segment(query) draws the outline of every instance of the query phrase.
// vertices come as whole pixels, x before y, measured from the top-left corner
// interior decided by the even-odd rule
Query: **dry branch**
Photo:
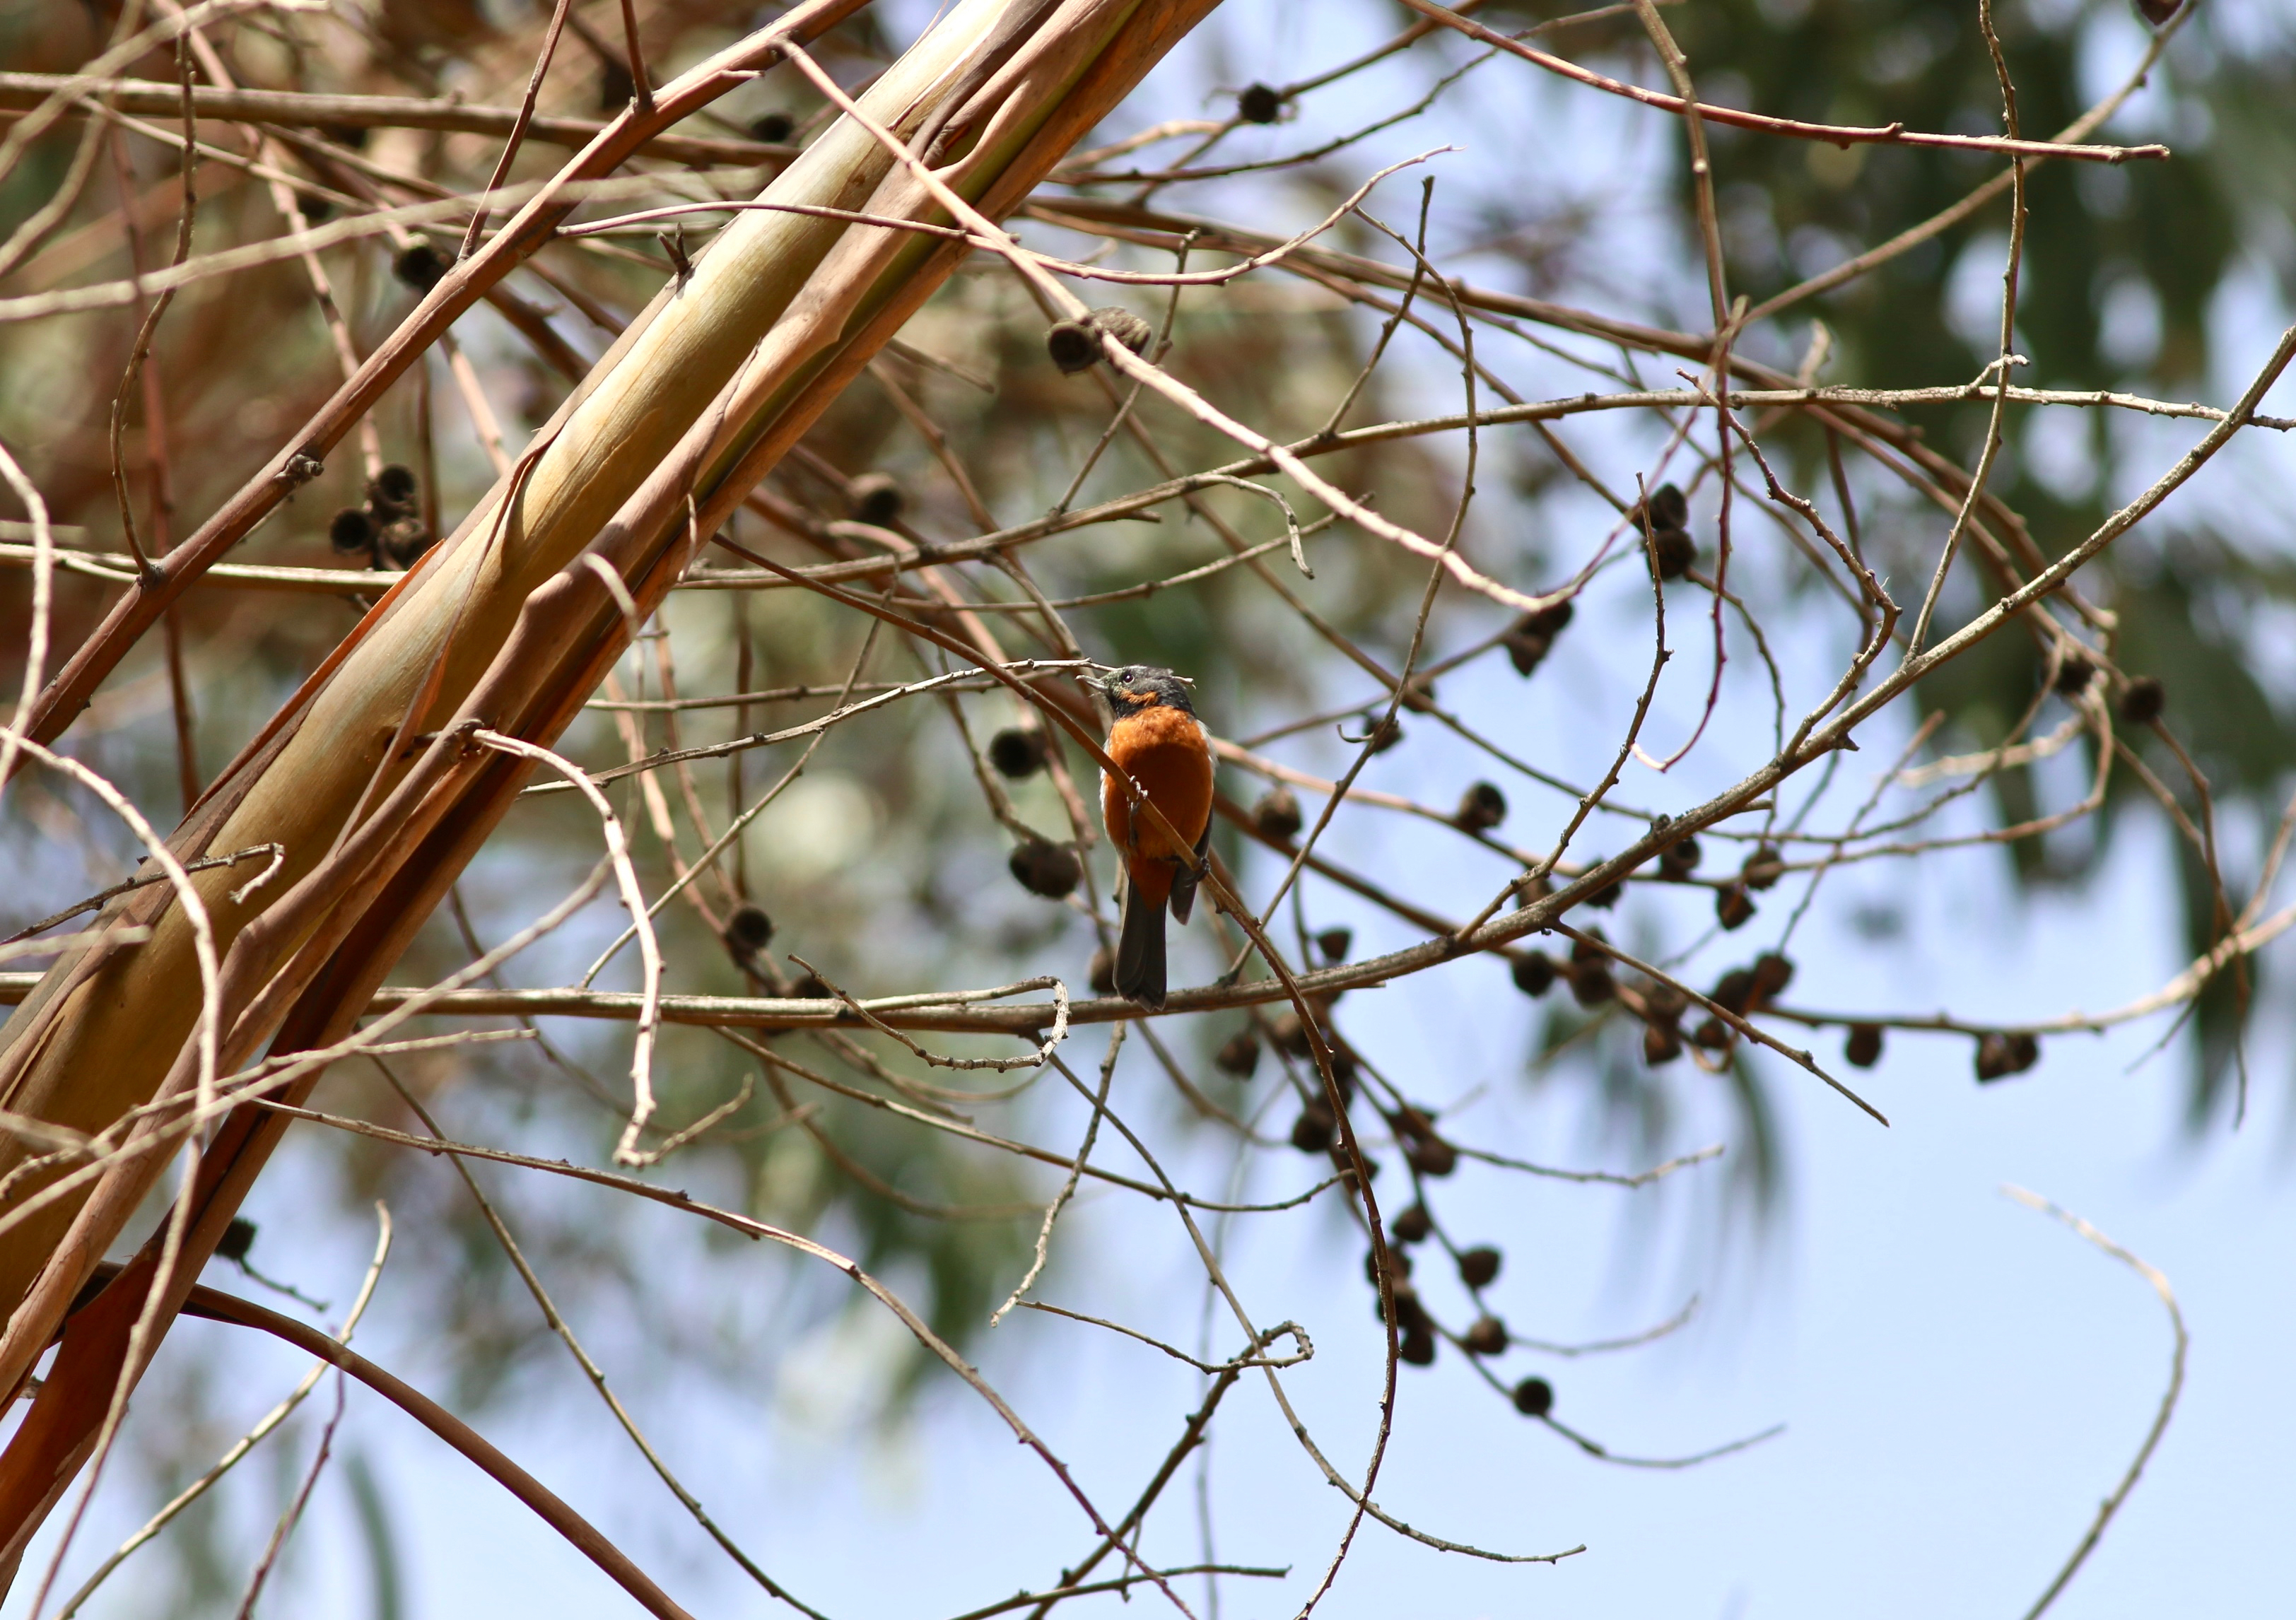
[[[577,711],[634,628],[583,559],[603,560],[649,612],[720,520],[952,267],[955,258],[901,233],[792,213],[744,212],[621,338],[496,491],[394,588],[197,806],[175,841],[193,854],[275,841],[289,850],[281,884],[258,904],[234,904],[213,873],[204,892],[227,949],[223,1000],[234,1064],[297,1019],[331,1024],[348,952],[376,979],[524,776],[468,753],[464,734],[481,726],[545,745]],[[947,181],[996,213],[1010,209],[1210,4],[966,0],[871,86],[861,104],[905,135],[932,128],[956,151]],[[146,944],[61,962],[9,1023],[4,1087],[21,1112],[95,1125],[191,1083],[179,1051],[195,1010],[182,912],[134,896],[106,915],[154,929]],[[0,1295],[20,1300],[39,1278],[37,1304],[17,1311],[0,1351],[0,1383],[16,1384],[158,1165],[150,1154],[115,1166],[76,1221],[67,1202],[18,1229],[0,1254]],[[0,1463],[1,1533],[20,1548],[69,1474],[96,1411],[61,1408],[108,1379],[82,1377],[45,1386],[28,1427]],[[868,133],[841,119],[768,186],[766,199],[908,214],[932,207]],[[367,369],[386,382],[385,353],[416,353],[487,266],[498,274],[553,217],[540,200],[439,286]],[[70,716],[76,685],[115,658],[164,593],[138,588],[62,681],[35,732]],[[162,566],[176,590],[276,496],[271,484],[239,499]],[[763,62],[793,26],[842,13],[804,7],[720,61]],[[657,119],[731,81],[712,65],[660,93]],[[103,1364],[121,1284],[70,1354]],[[195,1260],[218,1238],[229,1202],[203,1198],[185,1253]],[[273,1138],[255,1131],[209,1176],[245,1182]],[[576,165],[631,148],[647,130],[634,112]],[[59,1271],[48,1258],[68,1225],[83,1261]],[[140,1010],[135,1021],[102,1018],[95,1009],[124,995]]]
[[[193,90],[194,110],[201,119],[328,130],[412,128],[499,136],[508,135],[518,119],[517,110],[449,100],[361,94],[331,94],[201,86]],[[84,79],[73,76],[0,72],[0,110],[33,109],[61,90],[71,93],[76,112],[98,101],[122,113],[171,117],[181,108],[180,94],[174,86],[140,79]],[[750,164],[794,157],[797,150],[788,145],[734,139],[661,134],[647,137],[640,150],[649,155],[680,162],[703,164]],[[595,121],[537,114],[528,124],[527,137],[576,151],[586,146],[607,127]]]

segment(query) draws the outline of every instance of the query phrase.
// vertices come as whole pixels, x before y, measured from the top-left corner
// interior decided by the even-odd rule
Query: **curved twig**
[[[2133,1491],[2173,1415],[2184,1384],[2189,1338],[2177,1303],[2166,1276],[2138,1256],[2109,1239],[2086,1220],[2024,1189],[2005,1184],[2002,1191],[2016,1202],[2059,1220],[2109,1256],[2132,1269],[2152,1287],[2169,1314],[2175,1338],[2169,1379],[2153,1421],[2132,1462],[2113,1492],[2103,1500],[2091,1525],[2068,1560],[2023,1618],[2038,1620],[2066,1587],[2097,1545],[2111,1521]]]

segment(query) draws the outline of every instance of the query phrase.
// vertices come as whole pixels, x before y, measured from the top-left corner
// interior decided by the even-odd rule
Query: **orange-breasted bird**
[[[1206,732],[1195,716],[1185,683],[1167,668],[1134,665],[1119,668],[1095,682],[1114,713],[1104,751],[1136,782],[1179,839],[1177,843],[1143,814],[1136,816],[1130,795],[1119,779],[1103,774],[1103,824],[1125,866],[1119,944],[1111,978],[1117,992],[1147,1009],[1159,1010],[1166,1001],[1165,907],[1180,922],[1187,922],[1209,843],[1215,768]]]

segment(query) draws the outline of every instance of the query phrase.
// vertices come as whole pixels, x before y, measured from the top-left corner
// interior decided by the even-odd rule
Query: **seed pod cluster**
[[[1503,793],[1496,785],[1487,781],[1476,781],[1466,789],[1453,816],[1454,823],[1464,830],[1475,833],[1496,827],[1504,822],[1507,814],[1507,804]]]
[[[256,1223],[242,1215],[234,1215],[230,1220],[224,1233],[216,1245],[215,1252],[217,1256],[235,1264],[244,1263],[258,1231]]]
[[[2095,663],[2086,655],[2077,651],[2068,651],[2060,661],[2053,682],[2054,691],[2069,700],[2076,698],[2087,689],[2096,672]]]
[[[2118,710],[2120,719],[2129,725],[2147,725],[2158,720],[2165,710],[2165,688],[2158,677],[2142,676],[2131,680],[2119,699]]]
[[[377,553],[381,565],[391,570],[403,571],[410,568],[431,547],[431,537],[419,518],[409,517],[385,525],[378,536]]]
[[[1496,1315],[1485,1314],[1479,1317],[1462,1337],[1461,1345],[1470,1354],[1483,1357],[1504,1354],[1510,1343],[1506,1327]]]
[[[370,513],[364,507],[347,507],[338,511],[330,520],[328,532],[331,547],[339,553],[348,556],[372,556],[379,531]]]
[[[1153,329],[1144,318],[1119,306],[1110,306],[1092,311],[1087,317],[1099,331],[1112,338],[1136,356],[1144,354],[1154,337]]]
[[[422,520],[419,484],[412,470],[400,463],[386,464],[366,487],[367,507],[379,526],[376,552],[382,566],[402,570],[412,566],[431,545],[433,538]]]
[[[1674,986],[1652,980],[1642,988],[1641,996],[1644,1010],[1644,1055],[1646,1065],[1658,1067],[1679,1058],[1684,1049],[1679,1022],[1691,1003],[1687,995]]]
[[[1850,1026],[1844,1049],[1845,1060],[1857,1068],[1870,1068],[1877,1063],[1883,1051],[1883,1033],[1881,1026],[1872,1023],[1859,1023]]]
[[[786,143],[795,131],[795,120],[790,113],[777,110],[765,113],[752,119],[748,126],[748,133],[752,139],[762,143],[775,144]]]
[[[1326,964],[1337,965],[1346,961],[1352,944],[1352,930],[1345,927],[1335,927],[1320,931],[1314,938],[1314,944]]]
[[[1013,726],[999,730],[990,740],[987,752],[991,764],[1004,776],[1019,781],[1035,773],[1046,765],[1049,752],[1048,740],[1041,731],[1032,727]]]
[[[1437,1354],[1437,1341],[1431,1325],[1416,1325],[1405,1330],[1401,1336],[1398,1352],[1399,1360],[1409,1364],[1423,1367],[1433,1364]]]
[[[1238,94],[1235,116],[1242,121],[1265,125],[1275,122],[1281,112],[1283,99],[1278,91],[1264,83],[1255,82]]]
[[[1398,1274],[1390,1280],[1398,1338],[1398,1358],[1411,1365],[1424,1366],[1433,1363],[1436,1353],[1434,1325],[1407,1280],[1407,1262],[1398,1254]],[[1374,1295],[1374,1318],[1383,1322],[1386,1319],[1384,1303]],[[1372,1272],[1375,1289],[1377,1285],[1375,1272]],[[1373,1271],[1367,1259],[1367,1272]]]
[[[1749,895],[1744,883],[1734,883],[1717,890],[1716,912],[1718,922],[1726,930],[1734,931],[1755,917],[1758,908]]]
[[[1406,1160],[1420,1175],[1441,1178],[1455,1172],[1458,1157],[1456,1149],[1436,1132],[1431,1115],[1426,1110],[1406,1103],[1385,1117],[1398,1141],[1403,1146]]]
[[[1768,1006],[1790,985],[1796,970],[1791,960],[1777,953],[1765,953],[1748,967],[1729,970],[1717,982],[1707,997],[1714,1004],[1742,1019]],[[1718,1017],[1708,1017],[1691,1037],[1702,1049],[1725,1051],[1737,1036],[1734,1028]]]
[[[445,276],[451,266],[447,258],[439,249],[426,241],[417,241],[401,251],[394,259],[392,268],[394,276],[404,284],[422,294],[426,294]]]
[[[1554,1393],[1547,1380],[1535,1376],[1524,1379],[1515,1386],[1512,1395],[1513,1403],[1518,1411],[1528,1417],[1545,1418],[1552,1411],[1554,1402]]]
[[[1740,880],[1749,889],[1766,890],[1775,886],[1785,873],[1785,864],[1780,852],[1774,847],[1764,843],[1749,855],[1742,867]]]
[[[1749,967],[1733,970],[1722,976],[1709,999],[1742,1017],[1766,1009],[1791,983],[1796,972],[1795,964],[1781,953],[1771,952],[1759,954]]]
[[[1779,953],[1761,953],[1752,965],[1753,993],[1751,1006],[1757,1010],[1767,1006],[1790,986],[1796,970],[1792,961]]]
[[[411,566],[430,548],[433,539],[421,519],[419,486],[414,474],[406,466],[395,463],[384,466],[366,486],[363,506],[340,508],[330,520],[328,533],[332,549],[347,557],[365,556],[373,568],[402,570]]]
[[[2040,1051],[2037,1039],[2031,1034],[1995,1032],[1985,1035],[1978,1043],[1974,1064],[1976,1077],[1981,1083],[1988,1083],[2030,1069],[2037,1063]]]
[[[1308,996],[1307,1002],[1324,1035],[1330,1051],[1332,1076],[1343,1097],[1351,1097],[1357,1060],[1346,1042],[1331,1026],[1331,1007],[1338,993]],[[1313,1059],[1314,1050],[1308,1030],[1296,1009],[1288,1008],[1269,1019],[1267,1027],[1269,1041],[1280,1052],[1303,1062]]]
[[[1652,980],[1646,983],[1641,991],[1647,1020],[1669,1024],[1677,1024],[1691,1004],[1689,995],[1672,984]]]
[[[1391,1242],[1396,1245],[1414,1244],[1424,1240],[1432,1231],[1431,1215],[1423,1203],[1414,1203],[1399,1212],[1390,1219],[1389,1230]]]
[[[1457,1267],[1462,1282],[1472,1290],[1480,1290],[1493,1282],[1500,1272],[1503,1257],[1499,1250],[1490,1246],[1478,1246],[1460,1252],[1457,1257]]]
[[[393,463],[383,466],[369,483],[365,491],[368,505],[379,520],[393,520],[415,516],[419,509],[419,486],[414,471],[401,464]]]
[[[1268,1027],[1271,1040],[1280,1051],[1298,1059],[1310,1059],[1313,1050],[1305,1027],[1296,1010],[1287,1008],[1271,1019]],[[1319,1025],[1322,1021],[1322,1008],[1317,1008]]]
[[[1669,483],[1661,485],[1629,514],[1638,533],[1645,532],[1652,565],[1660,578],[1669,581],[1682,577],[1695,561],[1698,548],[1686,529],[1688,511],[1686,498],[1676,485]]]
[[[1554,641],[1571,620],[1574,610],[1571,601],[1566,599],[1540,610],[1525,614],[1505,635],[1502,642],[1518,675],[1529,677],[1550,652]]]
[[[1082,863],[1073,849],[1034,837],[1014,847],[1007,864],[1014,879],[1032,893],[1049,899],[1062,899],[1075,890],[1082,877]]]
[[[1545,995],[1557,977],[1556,964],[1543,951],[1529,950],[1513,961],[1511,970],[1514,985],[1525,994],[1535,998]]]
[[[1249,1028],[1230,1036],[1216,1051],[1213,1061],[1218,1068],[1240,1080],[1248,1080],[1254,1075],[1262,1050],[1258,1035]]]
[[[1253,806],[1252,814],[1255,825],[1263,837],[1281,842],[1288,842],[1300,833],[1304,823],[1297,797],[1288,788],[1277,787],[1264,794]]]
[[[1406,1160],[1421,1175],[1437,1178],[1449,1176],[1456,1170],[1458,1158],[1457,1150],[1454,1145],[1431,1131],[1412,1141],[1405,1152]]]
[[[1685,577],[1695,563],[1697,553],[1695,543],[1687,533],[1677,529],[1657,531],[1651,539],[1652,549],[1660,578],[1669,581]]]
[[[1367,714],[1364,716],[1365,729],[1365,735],[1357,740],[1373,755],[1378,755],[1393,748],[1403,740],[1404,731],[1398,720],[1390,716],[1374,716]]]
[[[898,521],[906,508],[906,495],[901,485],[892,475],[881,471],[873,471],[855,477],[846,484],[847,511],[854,521],[883,528]]]
[[[1600,947],[1603,937],[1599,930],[1588,930],[1587,938],[1574,941],[1566,973],[1571,994],[1580,1007],[1595,1008],[1614,999],[1616,989],[1608,953]]]
[[[746,965],[770,943],[775,929],[769,916],[761,907],[746,902],[732,912],[726,925],[723,938],[737,963]]]
[[[1063,374],[1074,374],[1089,369],[1105,358],[1103,336],[1111,338],[1136,355],[1144,354],[1153,337],[1153,330],[1144,319],[1119,305],[1092,310],[1079,319],[1057,321],[1046,333],[1047,354]]]
[[[1390,1287],[1396,1301],[1397,1326],[1407,1330],[1415,1325],[1431,1325],[1412,1284],[1408,1280],[1411,1266],[1407,1256],[1390,1249],[1390,1257],[1394,1268],[1390,1275]],[[1378,1280],[1375,1254],[1366,1253],[1365,1265],[1365,1276],[1376,1289]],[[1385,1321],[1383,1306],[1374,1298],[1374,1320]]]
[[[1702,851],[1695,836],[1685,836],[1660,853],[1656,862],[1660,876],[1668,880],[1678,882],[1685,880],[1700,865]]]

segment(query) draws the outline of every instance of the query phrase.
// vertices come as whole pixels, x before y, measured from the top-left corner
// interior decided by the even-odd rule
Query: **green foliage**
[[[2091,139],[2167,142],[2172,160],[2111,166],[2049,161],[2030,168],[2015,349],[2031,361],[2018,382],[2054,389],[2200,389],[2210,380],[2212,321],[2227,282],[2245,267],[2269,266],[2284,294],[2296,285],[2296,151],[2284,110],[2296,91],[2296,36],[2285,26],[2205,5],[2185,22],[2144,90]],[[2263,512],[2248,533],[2218,536],[2172,509],[2137,546],[2118,546],[2083,576],[2084,591],[2120,617],[2112,652],[2120,669],[2161,679],[2172,695],[2169,723],[2209,781],[2219,815],[2270,826],[2296,758],[2296,702],[2259,674],[2257,603],[2291,601],[2289,569],[2264,549],[2288,537],[2285,518]],[[1974,6],[1934,0],[1730,0],[1669,14],[1706,95],[1785,118],[1968,133],[2001,131],[2003,98]],[[1944,210],[1999,170],[1996,160],[1883,145],[1840,149],[1711,126],[1733,288],[1759,302]],[[1833,381],[1893,388],[1962,382],[1995,359],[1997,317],[1956,319],[1955,282],[1981,285],[1997,310],[2011,206],[2005,194],[1938,237],[1781,317],[1820,316],[1841,340]],[[2133,61],[2144,29],[2132,12],[2110,4],[1999,7],[1997,24],[2024,136],[2054,135],[2109,88],[2090,63]],[[2100,413],[2089,423],[2085,471],[2044,479],[2020,449],[2021,418],[2012,410],[2007,450],[1990,486],[2054,556],[2092,531],[2132,489],[2115,473],[2128,424]],[[2005,634],[1923,683],[1922,704],[1950,716],[1943,740],[1956,749],[1990,745],[2027,709],[2046,669],[2030,640]],[[2228,980],[2214,986],[2200,1008],[2192,1117],[2207,1118],[2231,1076],[2237,998]],[[2095,870],[2138,784],[2120,769],[2098,835],[2079,847],[2017,848],[2020,880],[2067,879]],[[1973,404],[1908,410],[1933,444],[1969,466],[1982,447],[1988,407]],[[2198,955],[2219,936],[2208,869],[2188,853],[2179,864],[2189,952]],[[1946,600],[1948,628],[1992,599],[1998,582],[1967,560]],[[2013,822],[2044,808],[2027,772],[2011,771],[1992,784],[1997,814]],[[1916,591],[1933,562],[1938,513],[1926,511],[1894,577]],[[2175,757],[2139,731],[2127,737],[2197,815],[2201,806]],[[1695,231],[1687,181],[1675,190],[1685,240]]]

